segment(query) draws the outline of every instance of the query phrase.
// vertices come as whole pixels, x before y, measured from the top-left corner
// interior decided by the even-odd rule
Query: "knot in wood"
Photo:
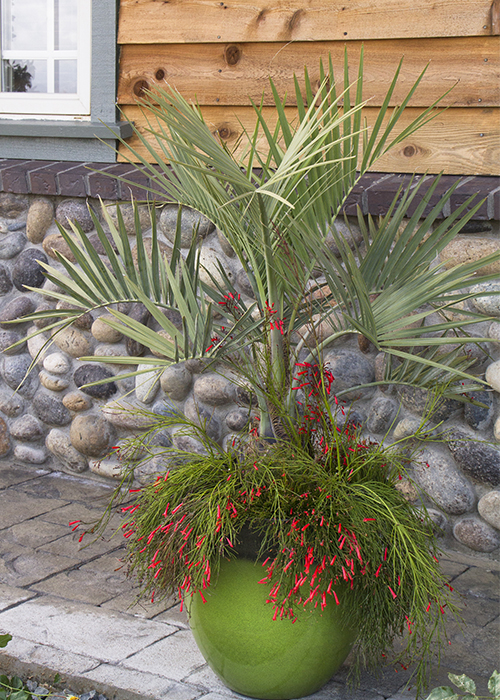
[[[240,61],[241,57],[241,50],[236,44],[231,44],[225,48],[224,57],[227,64],[231,66],[236,65]]]
[[[145,90],[149,90],[149,85],[147,81],[143,79],[136,81],[133,87],[133,92],[137,97],[141,97],[144,96]]]

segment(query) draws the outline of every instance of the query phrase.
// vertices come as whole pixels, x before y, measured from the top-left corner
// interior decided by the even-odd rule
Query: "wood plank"
[[[289,94],[288,104],[296,104],[293,82],[294,73],[301,77],[306,64],[313,84],[319,84],[319,65],[322,58],[326,65],[331,54],[337,75],[342,79],[345,41],[333,42],[299,42],[291,44],[275,43],[126,45],[122,49],[118,95],[118,103],[134,105],[144,88],[153,89],[169,84],[186,96],[196,98],[200,105],[249,105],[249,97],[258,103],[264,94],[264,104],[273,104],[269,78],[273,79],[280,95]],[[411,106],[429,106],[451,87],[456,86],[443,102],[443,106],[497,106],[500,102],[500,36],[429,39],[355,41],[347,43],[352,79],[358,73],[360,48],[364,43],[364,77],[365,97],[374,106],[381,105],[400,59],[404,55],[403,69],[391,105],[400,104],[410,87],[428,63],[427,74],[412,99]]]
[[[437,173],[442,171],[446,174],[461,175],[500,175],[500,108],[473,109],[469,108],[449,108],[411,137],[405,140],[376,163],[373,170],[382,172]],[[242,125],[251,133],[255,123],[255,113],[248,107],[229,108],[215,107],[203,107],[204,119],[211,125],[214,135],[217,131],[230,147],[235,146],[242,132]],[[146,121],[138,106],[124,106],[124,114],[143,131]],[[407,108],[398,128],[403,129],[421,111],[417,108]],[[373,124],[378,112],[377,108],[365,108],[365,114],[368,125]],[[132,137],[129,142],[143,157],[147,157],[147,152],[136,137]],[[264,108],[266,118],[273,125],[275,112],[272,108]],[[294,107],[287,107],[290,122],[296,113]],[[124,160],[125,149],[121,148],[119,160]]]
[[[349,40],[367,40],[372,39],[487,35],[498,31],[491,10],[492,0],[367,0],[272,0],[263,4],[248,0],[227,0],[227,3],[213,0],[120,0],[119,44],[242,42]]]

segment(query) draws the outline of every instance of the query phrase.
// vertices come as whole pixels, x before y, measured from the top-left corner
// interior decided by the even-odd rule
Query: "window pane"
[[[64,60],[55,60],[55,72],[54,89],[55,93],[77,93],[77,61],[66,59]]]
[[[11,60],[2,60],[2,91],[7,92],[26,92],[47,93],[47,62],[43,60],[22,61],[13,59]]]
[[[77,49],[77,0],[54,0],[55,10],[55,50],[73,50]]]
[[[47,5],[46,0],[2,0],[2,14],[3,46],[5,50],[47,50]]]

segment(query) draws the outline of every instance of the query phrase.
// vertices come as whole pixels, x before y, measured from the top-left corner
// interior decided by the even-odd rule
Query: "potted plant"
[[[285,641],[271,645],[289,649],[299,629],[315,625],[292,662],[294,669],[302,656],[314,667],[306,648],[319,660],[318,683],[325,682],[336,666],[322,661],[336,655],[339,665],[356,637],[359,655],[378,661],[396,634],[406,631],[409,656],[419,656],[418,678],[421,683],[434,638],[440,638],[443,611],[453,607],[435,559],[435,543],[425,510],[415,511],[395,488],[409,459],[408,445],[389,447],[364,442],[353,427],[339,428],[338,399],[331,392],[332,374],[323,361],[324,349],[334,341],[355,334],[387,354],[384,382],[442,390],[445,396],[460,398],[472,381],[463,344],[476,340],[466,330],[483,317],[465,312],[460,322],[447,319],[447,312],[467,298],[466,286],[492,278],[475,273],[497,256],[446,270],[434,265],[435,257],[479,208],[470,198],[449,217],[438,219],[454,188],[425,214],[440,179],[436,179],[418,205],[413,204],[422,181],[399,193],[386,216],[377,224],[358,215],[362,241],[347,242],[332,225],[357,181],[376,159],[435,115],[434,104],[401,133],[394,135],[397,121],[421,79],[411,89],[401,106],[388,113],[397,73],[371,132],[362,122],[362,61],[354,87],[350,87],[346,59],[342,94],[337,94],[332,63],[315,93],[306,72],[304,96],[296,80],[297,124],[288,123],[285,107],[272,83],[277,119],[276,129],[267,123],[261,106],[255,105],[256,127],[239,158],[214,136],[198,110],[173,90],[155,91],[144,106],[151,127],[147,133],[135,132],[149,158],[131,150],[153,181],[149,195],[195,208],[217,225],[236,253],[253,289],[253,299],[243,299],[223,269],[202,278],[195,233],[190,251],[181,256],[179,234],[169,261],[160,254],[153,206],[151,256],[147,255],[137,223],[137,264],[119,212],[117,225],[102,210],[118,253],[113,249],[97,216],[93,219],[110,264],[105,265],[80,227],[61,231],[77,264],[58,256],[65,273],[45,264],[46,275],[62,290],[49,293],[74,307],[43,312],[58,329],[89,309],[106,308],[115,319],[106,322],[156,353],[140,361],[159,371],[173,362],[199,358],[218,371],[229,368],[235,379],[256,401],[248,417],[253,421],[227,452],[209,439],[201,420],[197,426],[178,414],[167,417],[161,427],[181,424],[204,444],[203,456],[166,449],[165,469],[156,482],[137,491],[135,502],[125,504],[131,566],[148,592],[176,590],[187,601],[197,640],[218,672],[229,663],[204,633],[204,621],[235,566],[238,581],[256,576],[255,594],[273,632],[284,629]],[[231,676],[227,682],[241,692],[269,698],[296,697],[317,687],[308,681],[293,687],[270,677],[268,689],[253,689]],[[117,311],[116,304],[125,301],[142,302],[163,334]],[[314,643],[332,636],[321,624],[333,622],[346,630],[338,652],[317,650]],[[265,567],[225,561],[235,552],[245,553],[256,536],[250,549]],[[106,363],[137,365],[137,357],[106,358]],[[255,664],[250,674],[256,680],[270,675]],[[235,640],[239,633],[219,629],[216,635]],[[445,344],[453,344],[449,352],[437,353]],[[238,657],[250,658],[249,646]]]

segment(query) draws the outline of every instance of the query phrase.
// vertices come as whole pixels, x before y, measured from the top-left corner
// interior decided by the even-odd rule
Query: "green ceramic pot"
[[[300,611],[294,624],[288,619],[273,619],[272,605],[266,603],[268,587],[257,582],[262,578],[262,565],[244,558],[227,561],[222,561],[218,581],[205,591],[206,604],[198,594],[187,601],[191,628],[198,647],[212,669],[229,688],[241,694],[265,700],[286,700],[310,695],[320,689],[337,671],[349,653],[356,634],[340,624],[338,607],[332,599],[321,613],[320,606],[311,612]]]

